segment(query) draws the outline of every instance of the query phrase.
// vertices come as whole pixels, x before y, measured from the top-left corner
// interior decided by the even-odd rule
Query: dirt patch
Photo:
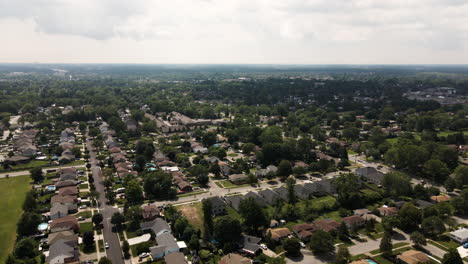
[[[200,229],[203,233],[203,216],[202,207],[200,202],[195,203],[182,205],[177,207],[180,211],[194,227]]]

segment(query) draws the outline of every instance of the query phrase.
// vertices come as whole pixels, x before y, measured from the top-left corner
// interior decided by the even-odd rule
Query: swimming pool
[[[372,260],[368,259],[365,260],[370,264],[378,264]]]
[[[50,185],[46,187],[46,190],[49,191],[55,191],[56,189],[57,188],[53,185]]]
[[[38,225],[38,229],[39,231],[43,231],[47,230],[48,226],[49,226],[48,223],[42,223]]]

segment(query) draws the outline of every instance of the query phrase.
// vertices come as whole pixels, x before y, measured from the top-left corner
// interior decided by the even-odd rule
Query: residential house
[[[49,254],[46,260],[48,264],[62,264],[75,262],[79,262],[79,251],[78,244],[77,240],[73,241],[61,239],[51,245],[49,249]]]
[[[160,218],[156,218],[155,220],[147,222],[143,222],[140,224],[141,230],[145,231],[150,230],[152,230],[154,233],[156,237],[166,233],[171,233],[171,229],[169,225],[164,219]]]
[[[265,200],[260,196],[257,193],[250,191],[244,196],[244,199],[251,198],[260,206],[262,207],[266,207],[267,204]]]
[[[243,198],[243,196],[241,195],[233,195],[231,196],[225,196],[226,203],[227,202],[234,210],[238,211],[239,209],[240,202]]]
[[[164,257],[165,264],[186,264],[188,263],[186,259],[185,258],[184,254],[180,252],[174,252],[169,254]]]
[[[362,216],[368,214],[372,213],[371,212],[371,211],[365,208],[361,208],[363,209],[355,209],[353,212],[354,215]]]
[[[381,216],[390,216],[397,215],[398,211],[398,208],[394,207],[393,207],[384,206],[377,209],[379,212]]]
[[[283,186],[281,186],[281,187],[273,189],[272,190],[276,193],[277,193],[280,198],[284,201],[288,201],[289,199],[289,193],[287,189]]]
[[[277,204],[280,199],[281,201],[281,199],[278,194],[270,189],[263,189],[265,190],[258,191],[258,193],[257,194],[265,200],[269,205],[273,206]]]
[[[380,185],[382,184],[384,178],[384,174],[373,167],[363,167],[365,168],[360,168],[356,169],[356,174],[364,179],[369,182],[371,182],[375,184]]]
[[[64,204],[58,203],[54,203],[51,208],[50,211],[50,219],[52,220],[63,217],[68,215],[68,206]]]
[[[289,229],[287,228],[269,228],[268,230],[267,228],[265,235],[269,235],[270,232],[271,236],[271,240],[272,239],[276,241],[279,241],[291,235],[291,233]]]
[[[434,203],[446,202],[450,200],[450,196],[442,194],[443,195],[431,196],[430,199],[433,204]]]
[[[78,241],[78,235],[77,235],[72,231],[60,231],[62,232],[51,233],[48,235],[47,242],[50,245],[54,244],[55,242],[59,240],[72,241]]]
[[[305,223],[301,224],[297,224],[292,227],[294,233],[299,239],[303,240],[307,240],[311,237],[313,233],[316,229],[314,224],[308,223]]]
[[[309,199],[313,194],[312,190],[308,188],[305,188],[303,185],[297,184],[295,186],[294,184],[294,189],[295,195],[301,199]]]
[[[226,162],[220,161],[219,160],[218,164],[220,168],[220,172],[221,174],[222,175],[226,177],[229,175],[230,171],[230,167]]]
[[[233,175],[229,175],[229,179],[232,183],[237,184],[245,183],[248,179],[248,176],[244,174],[231,174]]]
[[[233,253],[229,253],[229,254],[222,257],[218,264],[252,264],[252,260],[238,254]]]
[[[463,228],[459,229],[449,233],[450,238],[457,242],[457,243],[462,244],[468,242],[468,229],[466,228]]]
[[[58,194],[58,195],[63,196],[71,196],[78,195],[78,188],[75,186],[72,186],[68,187],[64,187],[59,189]]]
[[[163,233],[161,234],[156,236],[156,240],[157,244],[156,246],[150,247],[150,253],[153,259],[156,260],[163,258],[163,257],[175,252],[179,252],[180,249],[178,245],[174,236],[170,233]]]
[[[276,174],[278,170],[278,168],[274,165],[270,165],[266,167],[266,169],[269,173],[273,173]]]
[[[77,181],[73,180],[66,180],[64,181],[59,181],[55,183],[55,185],[56,189],[60,189],[66,187],[72,187],[77,185]]]
[[[71,167],[69,168],[62,168],[58,169],[57,174],[59,177],[60,181],[71,180],[76,180],[77,178],[77,172],[76,168]]]
[[[212,197],[203,199],[206,200],[210,201],[211,205],[211,209],[212,215],[217,216],[226,214],[226,204],[224,200],[218,196],[216,196]]]
[[[160,216],[160,211],[157,206],[148,204],[142,207],[142,217],[145,221],[149,221],[153,220],[157,217]]]
[[[357,215],[353,215],[351,216],[345,217],[342,219],[346,226],[351,229],[355,229],[364,225],[365,223],[365,219],[361,216]]]
[[[79,230],[79,225],[77,220],[75,216],[69,215],[66,216],[61,218],[53,219],[50,225],[50,230],[53,234],[53,232],[58,232],[63,231],[72,230],[76,232]]]
[[[239,247],[241,252],[251,255],[255,255],[259,253],[261,250],[259,244],[261,240],[261,238],[256,237],[243,234],[242,235],[238,244]]]
[[[414,250],[409,250],[404,252],[397,256],[397,259],[401,261],[401,263],[406,264],[413,264],[428,263],[432,263],[432,260],[424,253],[420,251]]]
[[[315,225],[316,230],[322,230],[328,232],[334,231],[338,229],[340,225],[336,220],[332,219],[322,219],[320,220],[315,220],[313,223],[314,227]]]

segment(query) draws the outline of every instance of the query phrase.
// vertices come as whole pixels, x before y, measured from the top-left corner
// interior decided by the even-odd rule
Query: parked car
[[[140,260],[146,258],[150,256],[150,254],[146,252],[142,253],[139,255]]]
[[[264,250],[267,250],[268,249],[266,245],[264,244],[260,244],[260,248]]]
[[[304,248],[307,246],[302,242],[300,242],[301,247]]]
[[[79,221],[82,221],[86,219],[82,216],[80,216],[76,219]]]
[[[108,242],[105,242],[105,248],[108,249],[110,248],[108,247],[110,247]]]

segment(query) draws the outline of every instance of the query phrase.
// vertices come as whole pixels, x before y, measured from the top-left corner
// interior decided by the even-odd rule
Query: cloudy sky
[[[302,64],[468,64],[468,1],[464,0],[0,0],[0,62],[127,63],[269,63]]]

